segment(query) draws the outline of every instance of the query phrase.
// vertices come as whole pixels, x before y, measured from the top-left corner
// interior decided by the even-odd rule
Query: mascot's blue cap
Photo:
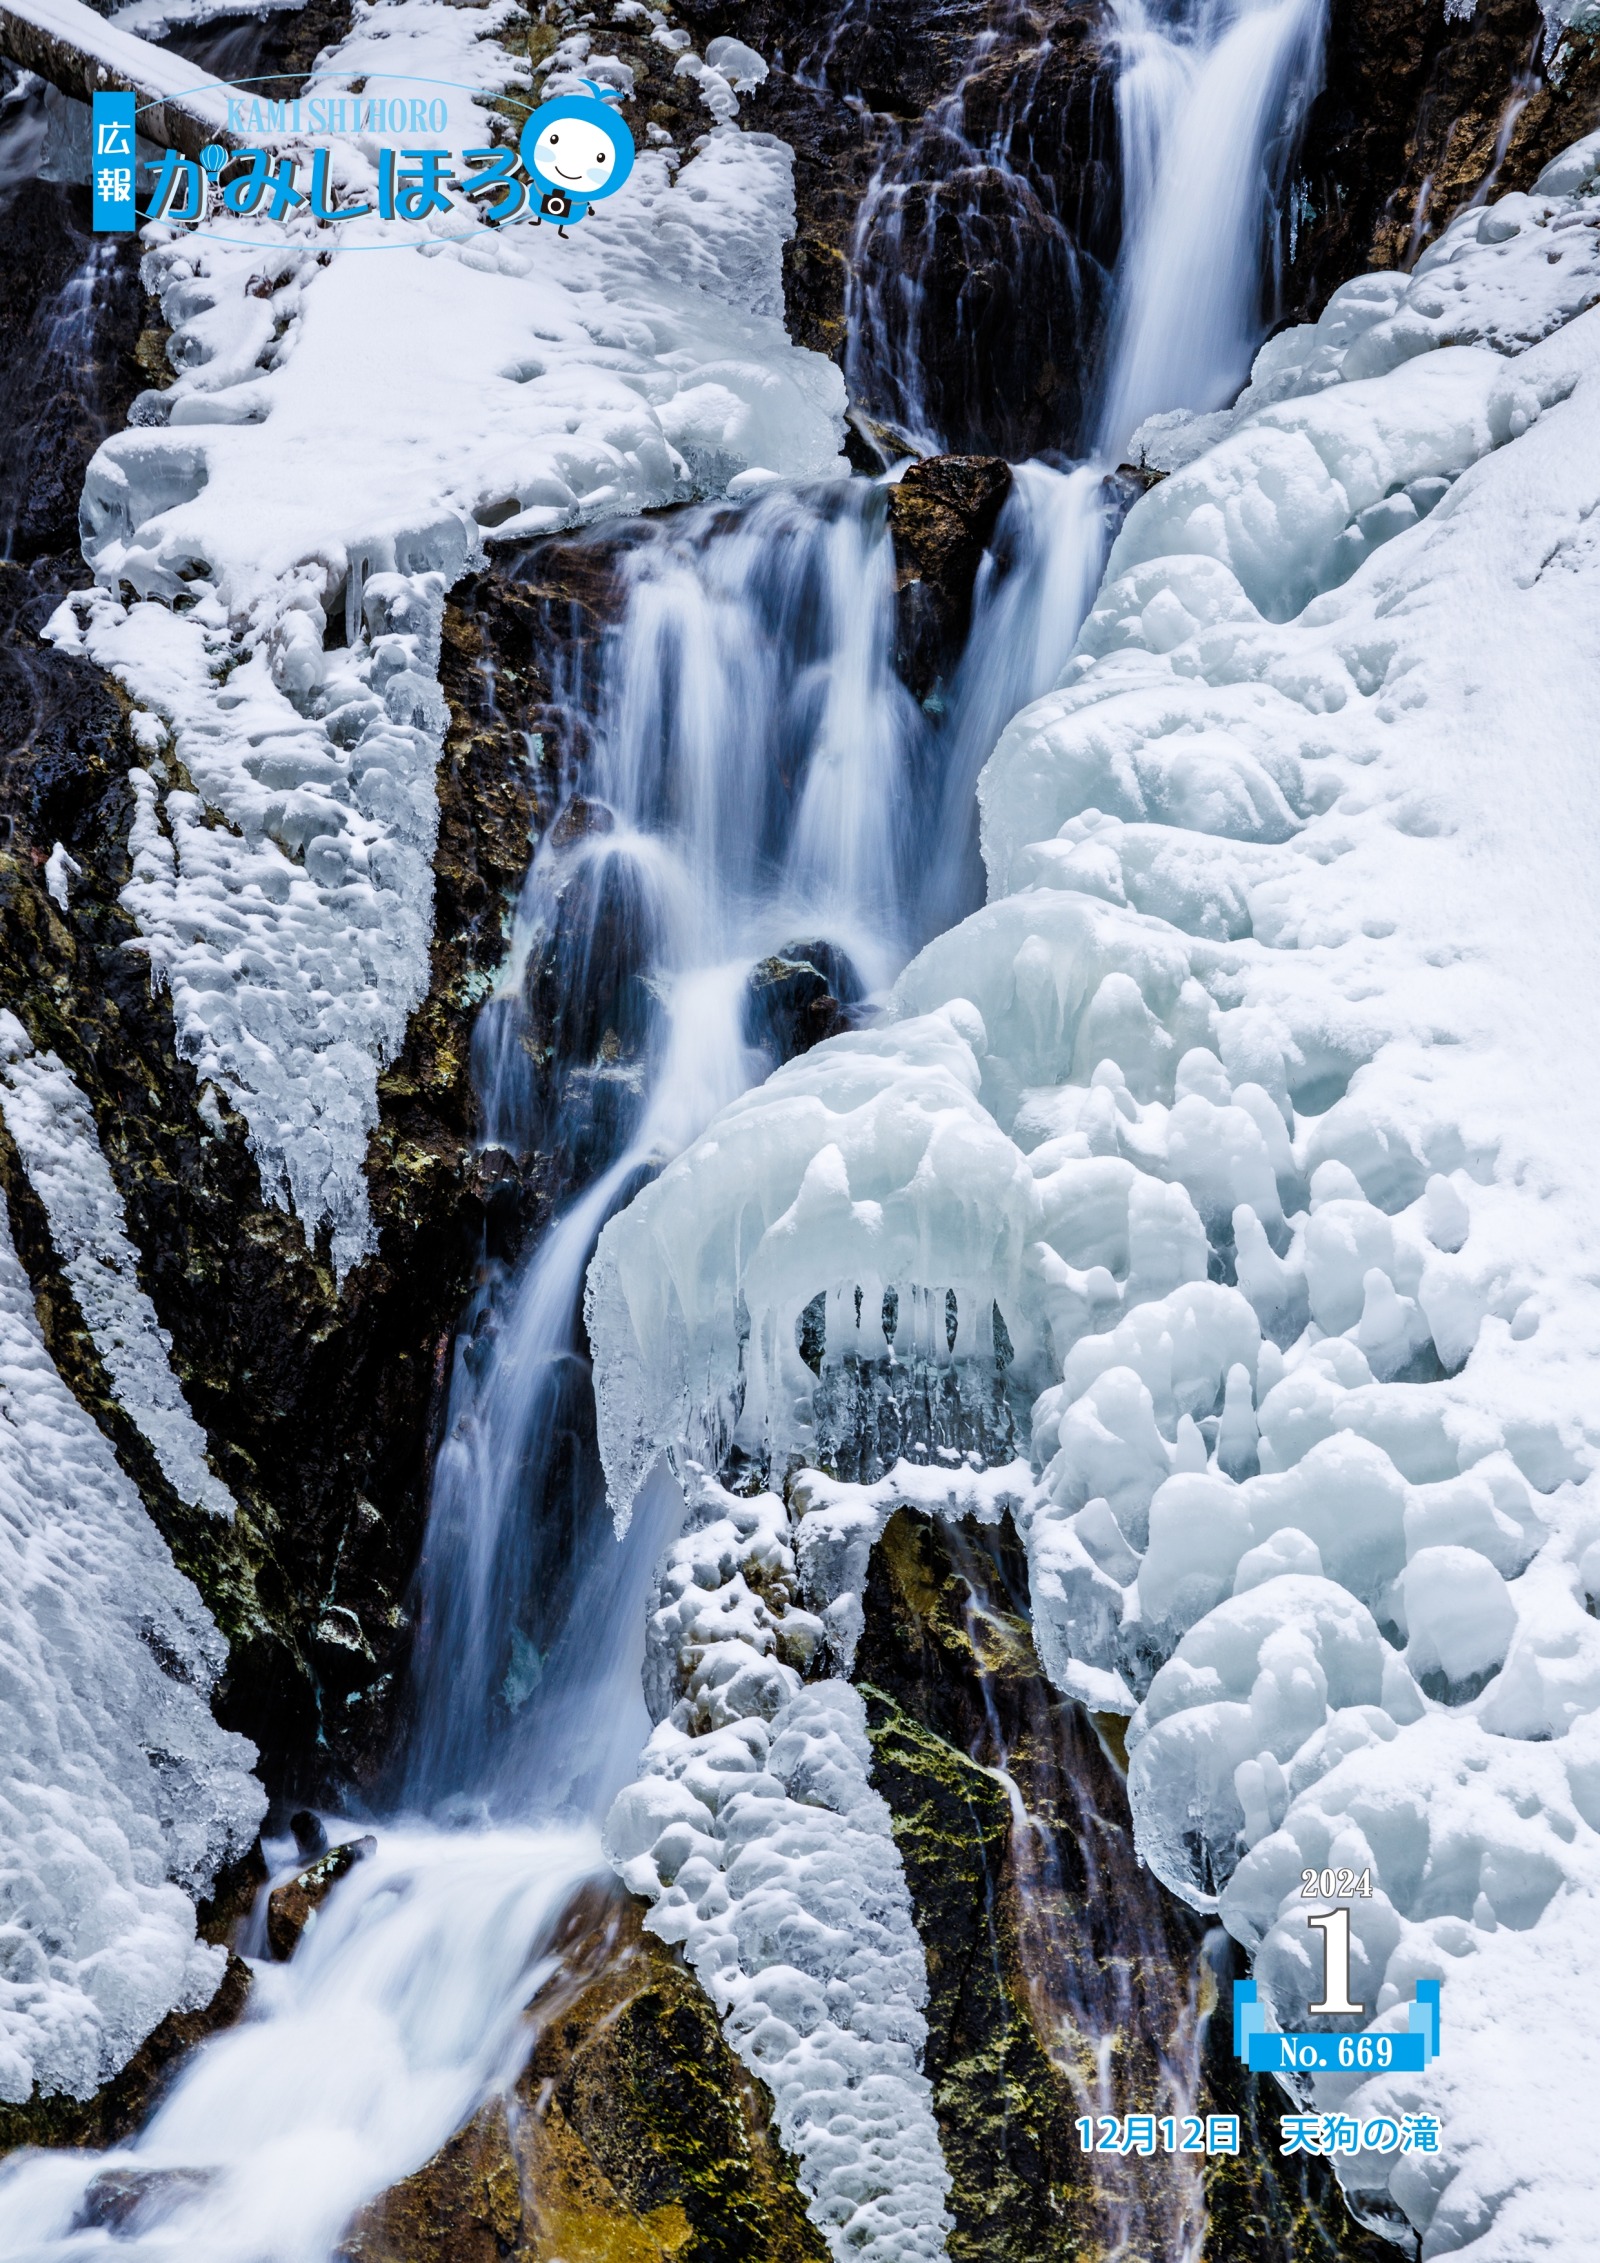
[[[616,151],[616,163],[608,180],[598,187],[584,190],[575,201],[583,205],[615,193],[629,177],[635,161],[635,146],[630,129],[614,106],[622,99],[618,91],[585,79],[589,94],[558,97],[543,104],[527,119],[519,137],[519,150],[524,169],[548,190],[565,192],[567,185],[544,175],[534,162],[534,147],[547,125],[566,119],[588,124],[602,123]]]

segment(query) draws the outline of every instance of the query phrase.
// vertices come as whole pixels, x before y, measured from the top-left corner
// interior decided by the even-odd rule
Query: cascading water
[[[397,1801],[401,1814],[287,1970],[269,1970],[248,2024],[203,2051],[134,2146],[107,2159],[36,2162],[0,2187],[0,2256],[85,2256],[132,2249],[194,2263],[320,2263],[360,2202],[426,2157],[511,2063],[553,1921],[600,1858],[596,1826],[649,1730],[639,1689],[646,1585],[682,1503],[665,1477],[654,1485],[619,1548],[606,1515],[578,1317],[583,1276],[598,1229],[615,1203],[774,1061],[762,980],[827,969],[844,997],[880,991],[912,948],[944,801],[940,771],[974,763],[959,727],[936,730],[894,676],[893,562],[881,488],[862,482],[695,511],[639,532],[621,567],[620,605],[588,699],[590,754],[528,873],[503,981],[480,1017],[474,1060],[487,1137],[519,1158],[552,1143],[586,1181],[516,1272],[490,1274],[461,1331],[420,1581],[413,1728]],[[1003,680],[985,696],[973,681],[956,705],[990,719],[1015,695],[1017,659],[1007,639]],[[1021,560],[991,581],[1009,620],[1028,621]],[[109,2219],[93,2179],[112,2169],[142,2196]],[[530,1049],[555,1056],[543,1080],[529,1073]],[[567,1018],[550,1032],[539,1018],[549,996]],[[258,2088],[275,2102],[256,2117],[243,2104]]]
[[[1013,485],[974,588],[973,631],[950,688],[948,735],[934,843],[923,886],[918,941],[944,931],[984,898],[984,876],[978,844],[976,789],[978,775],[1009,717],[1056,680],[1066,663],[1098,582],[1112,515],[1105,482],[1098,467],[1080,466],[1066,473],[1033,461],[1014,468]]]
[[[697,510],[638,533],[621,566],[621,605],[586,701],[593,751],[528,874],[504,979],[480,1019],[474,1059],[487,1139],[520,1160],[539,1147],[561,1154],[576,1190],[517,1271],[489,1270],[461,1329],[420,1583],[413,1717],[393,1827],[343,1885],[289,1967],[261,1971],[250,2020],[200,2051],[138,2140],[113,2156],[31,2156],[0,2172],[0,2258],[65,2259],[141,2253],[166,2263],[322,2263],[361,2203],[423,2160],[515,2065],[557,1915],[600,1858],[596,1821],[644,1740],[639,1668],[647,1580],[681,1504],[659,1476],[619,1549],[604,1512],[578,1303],[589,1252],[607,1213],[773,1061],[775,1023],[763,1003],[796,969],[835,1004],[880,992],[917,942],[977,900],[971,788],[998,730],[1063,665],[1098,576],[1109,521],[1102,473],[1023,466],[976,593],[974,630],[939,717],[921,712],[893,675],[893,567],[880,488],[868,481]],[[1242,375],[1254,337],[1272,148],[1309,77],[1322,0],[1149,19],[1127,0],[1120,20],[1125,242],[1099,431],[1112,461],[1135,421],[1160,408],[1213,406]],[[858,306],[857,375],[892,328],[899,422],[928,438],[913,301],[890,323],[869,274]],[[987,143],[983,178],[1008,156],[1025,103]],[[967,136],[965,114],[949,113],[934,139]]]
[[[1115,463],[1143,419],[1163,411],[1221,408],[1239,390],[1261,337],[1262,251],[1270,233],[1280,182],[1319,69],[1325,0],[1203,0],[1191,16],[1181,7],[1160,19],[1139,0],[1124,0],[1117,16],[1122,65],[1116,85],[1124,181],[1124,241],[1097,436],[1097,451]]]
[[[587,1372],[577,1337],[582,1278],[598,1231],[623,1190],[676,1154],[718,1110],[771,1065],[752,1020],[751,971],[789,947],[824,943],[874,989],[903,961],[910,791],[922,720],[892,671],[892,568],[880,495],[852,485],[818,497],[774,494],[738,514],[711,508],[642,539],[624,562],[622,616],[605,641],[584,789],[558,817],[528,875],[506,976],[483,1017],[476,1062],[490,1140],[523,1154],[545,1139],[594,1174],[515,1279],[485,1299],[461,1340],[423,1565],[410,1794],[427,1805],[471,1795],[519,1813],[574,1792],[585,1742],[594,1613],[577,1605],[583,1581],[608,1580],[612,1549],[587,1413]],[[525,1074],[538,993],[553,996],[559,1089],[541,1097]],[[626,1717],[620,1768],[630,1763],[647,1728],[639,1711]],[[647,1576],[654,1549],[630,1536],[627,1547]],[[530,1745],[526,1718],[537,1693],[540,1737]],[[550,1736],[550,1704],[560,1703],[564,1734]]]

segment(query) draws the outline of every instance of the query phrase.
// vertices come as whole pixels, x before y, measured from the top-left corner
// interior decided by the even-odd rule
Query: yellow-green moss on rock
[[[891,1519],[871,1559],[856,1672],[867,1707],[875,1781],[889,1805],[929,1971],[927,2070],[952,2181],[950,2263],[1165,2263],[1183,2254],[1208,2263],[1390,2263],[1396,2251],[1349,2218],[1326,2162],[1279,2159],[1277,2119],[1288,2101],[1234,2063],[1223,1995],[1238,1961],[1163,1889],[1136,1857],[1119,1741],[1047,1684],[1030,1639],[1026,1559],[1012,1527],[951,1529],[904,1508]],[[1080,2115],[1238,2114],[1243,2138],[1238,2156],[1085,2155],[1075,2125]]]
[[[509,2094],[494,2099],[425,2166],[366,2210],[340,2248],[341,2263],[827,2263],[827,2246],[808,2218],[791,2163],[772,2129],[770,2100],[724,2042],[712,2005],[677,1955],[643,1931],[641,1905],[598,1886],[579,1898],[564,1928],[562,1973],[531,2011],[536,2037],[525,2070]]]

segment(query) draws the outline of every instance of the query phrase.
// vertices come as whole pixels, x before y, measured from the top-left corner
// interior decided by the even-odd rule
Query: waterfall
[[[147,2255],[164,2263],[323,2263],[355,2209],[425,2159],[517,2063],[522,2009],[549,1963],[552,1928],[577,1884],[600,1865],[597,1822],[647,1731],[638,1677],[648,1579],[682,1505],[660,1476],[619,1549],[605,1514],[579,1305],[585,1268],[604,1218],[775,1061],[762,987],[798,967],[840,1016],[871,1004],[919,942],[979,900],[972,788],[1001,725],[1064,665],[1101,569],[1110,517],[1102,469],[1022,465],[975,594],[974,627],[939,714],[920,709],[894,675],[894,570],[881,485],[868,479],[697,508],[634,531],[620,563],[617,613],[588,680],[567,687],[585,711],[592,752],[533,858],[501,982],[480,1015],[473,1056],[486,1140],[520,1163],[537,1151],[562,1157],[571,1192],[517,1268],[489,1265],[459,1331],[419,1586],[412,1720],[391,1819],[288,1966],[258,1971],[252,2017],[196,2054],[138,2139],[110,2156],[37,2155],[0,2171],[0,2259]],[[1215,406],[1243,376],[1257,334],[1260,262],[1275,166],[1312,73],[1323,0],[1205,1],[1161,19],[1126,0],[1116,17],[1125,235],[1097,430],[1112,464],[1138,420],[1159,408]],[[919,167],[937,145],[940,180],[1009,178],[1018,208],[1039,189],[1011,160],[1028,88],[978,150],[958,95],[885,165],[861,228],[904,254],[898,283],[862,263],[849,368],[907,439],[938,439],[922,369],[920,281],[938,213],[918,195]],[[1076,255],[1063,217],[1044,214],[1052,283],[1071,298]],[[140,2197],[118,2213],[95,2198],[111,2169]]]
[[[1283,171],[1317,80],[1325,0],[1202,0],[1194,16],[1155,20],[1142,0],[1123,0],[1117,16],[1121,62],[1116,94],[1124,163],[1124,240],[1098,433],[1099,452],[1115,463],[1141,421],[1162,410],[1214,410],[1231,400],[1243,382],[1261,336],[1261,254],[1274,216]]]
[[[642,535],[623,563],[620,615],[603,642],[586,772],[549,831],[524,887],[508,969],[483,1018],[476,1061],[490,1138],[517,1153],[549,1140],[595,1173],[513,1278],[485,1297],[461,1335],[422,1571],[410,1796],[430,1806],[471,1796],[518,1814],[572,1803],[598,1814],[648,1732],[639,1703],[594,1701],[615,1646],[593,1642],[595,1586],[615,1587],[614,1556],[592,1436],[578,1306],[592,1244],[619,1196],[673,1156],[773,1061],[761,1048],[750,988],[752,969],[795,948],[855,971],[854,991],[879,989],[903,959],[910,844],[904,820],[924,723],[893,672],[892,564],[881,492],[862,482],[814,495],[777,492],[736,513],[712,506]],[[533,1038],[564,1056],[556,1092],[539,1097],[520,1072]],[[630,1535],[635,1617],[656,1549]],[[589,1751],[595,1721],[622,1725],[609,1762]],[[556,1024],[531,1036],[541,988],[554,995]]]
[[[600,1866],[597,1825],[649,1732],[639,1684],[647,1583],[682,1503],[663,1479],[620,1548],[613,1537],[596,1456],[578,1302],[590,1251],[609,1209],[771,1065],[751,977],[785,956],[828,967],[846,997],[881,991],[908,953],[919,853],[907,815],[939,754],[927,722],[893,673],[893,563],[881,488],[864,481],[704,508],[640,529],[621,564],[618,611],[588,688],[590,753],[528,872],[503,980],[481,1015],[474,1058],[488,1137],[518,1156],[553,1140],[587,1176],[515,1271],[490,1272],[460,1332],[421,1572],[413,1728],[392,1823],[287,1968],[263,1972],[252,2020],[198,2055],[135,2145],[109,2159],[149,2185],[149,2199],[116,2223],[117,2248],[213,2263],[321,2263],[355,2207],[435,2149],[509,2064],[552,1928],[579,1881]],[[94,2161],[41,2160],[0,2190],[0,2256],[94,2252],[112,2235],[95,2221]],[[549,1090],[518,1072],[547,990],[568,1014]]]

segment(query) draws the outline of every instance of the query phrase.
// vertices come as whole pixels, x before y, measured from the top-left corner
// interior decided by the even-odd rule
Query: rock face
[[[1010,1526],[953,1532],[903,1508],[890,1520],[872,1558],[855,1677],[866,1693],[877,1785],[889,1803],[930,1971],[928,2070],[953,2183],[951,2263],[1045,2263],[1115,2253],[1158,2263],[1187,2252],[1221,2263],[1342,2256],[1373,2263],[1394,2252],[1349,2220],[1324,2164],[1312,2161],[1308,2181],[1275,2172],[1278,2093],[1235,2067],[1220,1974],[1195,1918],[1165,1894],[1136,1860],[1113,1722],[1097,1724],[1044,1682],[1028,1631],[1025,1557]],[[1080,2114],[1239,2114],[1246,2127],[1239,2156],[1122,2158],[1082,2153],[1074,2125]]]
[[[339,2249],[343,2263],[755,2263],[826,2263],[828,2249],[808,2219],[787,2157],[772,2132],[767,2094],[743,2069],[723,2040],[708,2000],[676,1955],[642,1931],[638,1904],[596,1888],[575,1903],[564,1928],[565,1969],[529,2012],[536,2039],[525,2071],[509,2096],[494,2099],[426,2165],[365,2212]]]
[[[774,1068],[851,1025],[851,1010],[865,995],[861,979],[847,955],[836,945],[822,939],[795,943],[755,965],[748,980],[742,1030],[746,1044],[764,1053]]]
[[[1545,54],[1545,21],[1536,0],[1477,0],[1476,8],[1446,16],[1443,0],[1334,0],[1330,16],[1323,91],[1311,110],[1296,171],[1283,250],[1283,319],[1313,318],[1339,283],[1369,268],[1407,267],[1464,204],[1508,189],[1527,188],[1549,159],[1600,121],[1600,43],[1591,32],[1567,31],[1553,57]]]
[[[313,1795],[329,1780],[368,1779],[384,1752],[407,1631],[404,1601],[426,1501],[428,1445],[452,1329],[483,1243],[493,1184],[472,1157],[471,1008],[503,950],[501,925],[550,791],[522,732],[537,719],[543,684],[528,655],[526,681],[485,711],[481,613],[496,613],[509,655],[522,599],[482,585],[459,594],[446,628],[446,659],[456,714],[438,776],[442,813],[431,990],[381,1088],[382,1111],[369,1162],[381,1253],[337,1294],[326,1252],[308,1250],[298,1222],[267,1204],[237,1119],[202,1120],[192,1071],[177,1058],[168,1001],[152,994],[119,893],[128,879],[129,769],[139,758],[114,691],[28,638],[0,686],[9,725],[0,800],[11,834],[0,860],[0,993],[39,1046],[55,1050],[89,1098],[176,1372],[242,1513],[229,1525],[178,1502],[114,1400],[13,1149],[0,1139],[0,1174],[53,1356],[112,1440],[183,1568],[195,1579],[231,1643],[218,1714],[256,1739],[274,1792]],[[42,868],[57,839],[81,868],[65,911],[49,898]]]
[[[1030,6],[897,0],[864,11],[795,0],[685,0],[678,10],[698,36],[729,32],[757,46],[772,66],[766,82],[744,100],[742,119],[780,135],[795,149],[799,230],[786,255],[786,297],[792,335],[844,363],[863,417],[928,449],[994,450],[1013,457],[1077,444],[1084,420],[1082,380],[1103,321],[1107,277],[1117,240],[1115,116],[1108,85],[1107,10],[1092,0],[1034,0]]]
[[[341,1878],[376,1849],[376,1839],[369,1835],[335,1846],[274,1890],[269,1897],[266,1918],[267,1944],[273,1956],[281,1962],[291,1957],[310,1921]]]
[[[978,568],[1011,485],[1011,471],[1002,457],[944,455],[917,462],[888,492],[889,524],[896,557],[897,667],[911,689],[922,699],[954,664],[965,640]]]

